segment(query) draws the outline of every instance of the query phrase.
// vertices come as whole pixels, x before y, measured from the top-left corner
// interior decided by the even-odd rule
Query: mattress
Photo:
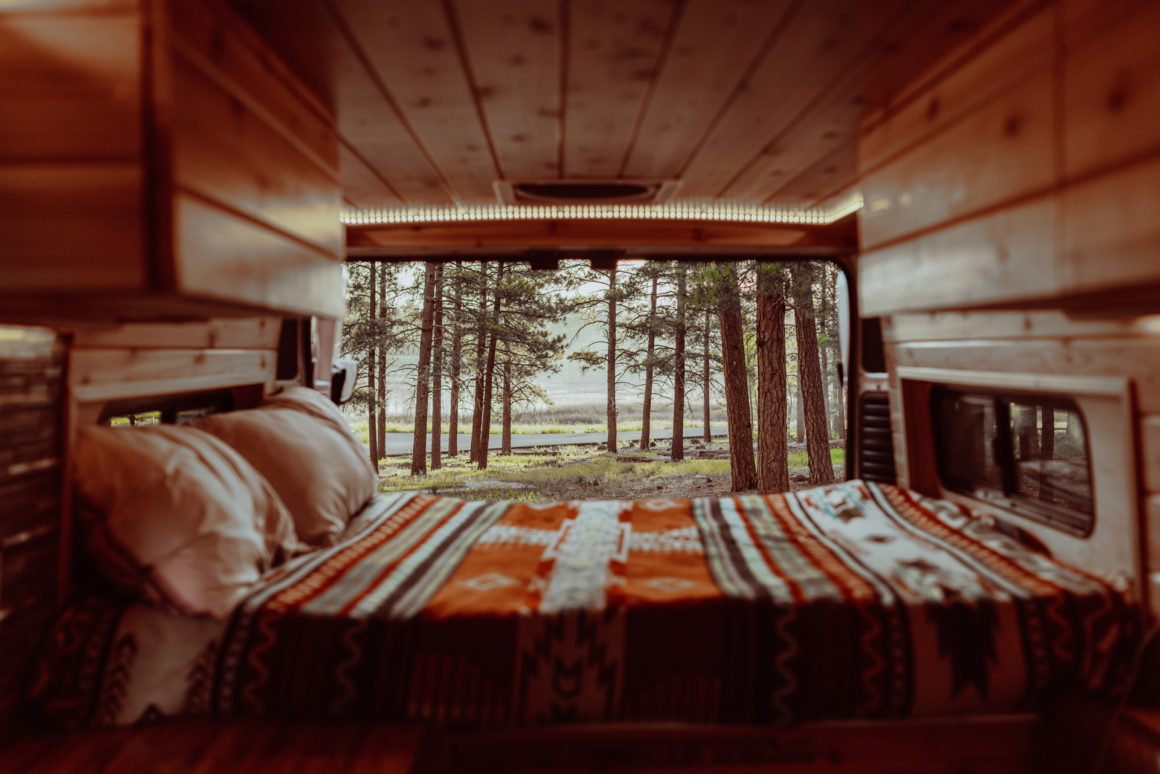
[[[575,722],[672,721],[785,724],[824,719],[920,717],[1033,710],[1059,691],[1102,690],[1125,662],[1135,638],[1135,610],[1123,593],[1083,570],[1058,564],[956,504],[923,498],[905,489],[858,480],[793,493],[681,500],[484,503],[407,492],[380,498],[367,507],[337,545],[291,561],[263,579],[225,621],[185,618],[105,594],[82,596],[64,610],[44,646],[32,696],[50,716],[70,727],[130,724],[181,715],[383,718],[478,728]]]

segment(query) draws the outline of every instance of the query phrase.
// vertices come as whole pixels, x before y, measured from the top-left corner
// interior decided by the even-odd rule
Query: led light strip
[[[573,205],[440,207],[404,209],[398,208],[347,209],[339,216],[342,223],[353,226],[565,220],[579,221],[624,220],[649,220],[800,225],[828,225],[862,208],[863,201],[860,194],[854,194],[828,209],[797,210],[788,208],[764,208],[725,204],[700,204],[684,203],[653,205]]]

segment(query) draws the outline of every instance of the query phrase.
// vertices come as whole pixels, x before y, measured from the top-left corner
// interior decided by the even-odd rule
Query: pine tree
[[[432,407],[431,470],[441,468],[441,437],[442,415],[441,407],[442,389],[443,334],[443,263],[438,263],[435,267],[433,302],[432,386],[431,399]]]
[[[753,449],[752,423],[747,382],[741,301],[736,268],[731,264],[720,264],[715,270],[719,321],[722,341],[725,390],[730,449],[732,491],[751,490],[757,488],[757,477]]]
[[[485,359],[487,332],[487,291],[488,261],[481,261],[478,283],[479,304],[474,328],[476,340],[474,394],[472,421],[472,431],[469,461],[478,463],[480,456],[480,446],[482,434],[485,371]]]
[[[411,471],[412,475],[426,474],[427,470],[426,457],[426,435],[430,381],[430,372],[433,326],[436,264],[428,261],[425,268],[421,333],[416,380],[415,401],[415,411]]]
[[[461,282],[461,271],[458,266],[454,276],[454,289],[450,375],[448,455],[453,457],[458,455],[458,427],[460,400],[460,386],[462,362],[463,322],[463,292]]]
[[[670,458],[673,462],[684,459],[683,443],[684,434],[686,350],[687,268],[684,264],[678,264],[676,268],[676,303],[674,332],[673,381],[673,424]]]
[[[764,493],[789,491],[788,457],[785,322],[786,309],[783,270],[780,264],[758,263],[757,303],[758,427],[758,487]]]
[[[487,358],[484,373],[484,389],[480,440],[477,461],[478,470],[486,469],[488,457],[495,361],[499,319],[502,304],[505,261],[500,261],[497,270],[492,313],[489,323],[490,333],[488,337]]]
[[[818,348],[813,291],[814,269],[807,261],[794,266],[791,271],[794,289],[795,326],[798,356],[798,375],[804,414],[810,482],[815,484],[828,483],[834,480],[825,410],[821,369]]]

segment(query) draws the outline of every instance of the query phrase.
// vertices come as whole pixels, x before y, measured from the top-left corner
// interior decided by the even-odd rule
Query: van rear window
[[[936,452],[940,478],[946,488],[983,499],[1068,532],[1084,536],[1091,534],[1094,523],[1094,510],[1086,428],[1078,406],[1070,400],[1054,396],[1020,394],[1014,395],[937,387],[932,394],[932,416],[936,439]]]

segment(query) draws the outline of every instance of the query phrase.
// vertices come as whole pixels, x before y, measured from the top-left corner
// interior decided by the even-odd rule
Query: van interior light
[[[345,225],[360,226],[470,222],[589,220],[654,220],[789,225],[828,225],[862,208],[862,196],[854,195],[839,201],[834,208],[801,209],[724,204],[669,203],[657,205],[636,205],[624,204],[499,206],[348,209],[342,213],[341,220]]]

